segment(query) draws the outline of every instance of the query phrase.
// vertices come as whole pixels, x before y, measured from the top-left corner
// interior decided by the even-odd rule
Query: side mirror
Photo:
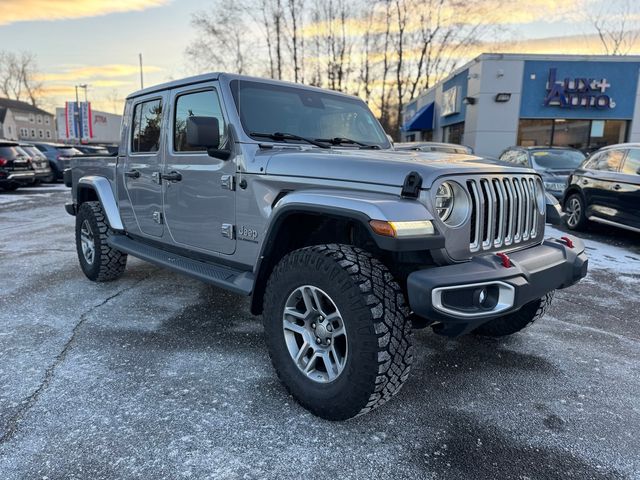
[[[213,117],[197,116],[190,116],[187,118],[186,131],[186,143],[192,147],[202,147],[206,149],[217,149],[220,145],[219,123],[217,118]]]

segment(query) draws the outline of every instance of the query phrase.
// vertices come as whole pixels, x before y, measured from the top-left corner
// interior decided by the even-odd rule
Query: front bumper
[[[487,321],[517,310],[526,304],[543,296],[552,290],[566,288],[577,282],[587,274],[588,261],[582,240],[572,237],[573,249],[562,240],[547,239],[542,244],[509,254],[511,267],[503,266],[502,259],[496,255],[475,256],[470,262],[417,271],[410,274],[407,281],[408,299],[414,314],[433,322],[440,322],[439,333],[455,336],[470,332]],[[485,308],[475,299],[484,287],[486,296],[495,294],[495,302],[489,302]]]

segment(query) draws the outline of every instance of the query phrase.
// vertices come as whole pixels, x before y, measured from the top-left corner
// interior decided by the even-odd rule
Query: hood
[[[454,174],[495,173],[532,173],[531,169],[508,166],[501,162],[470,155],[435,152],[426,152],[383,150],[330,149],[322,150],[313,148],[305,149],[285,149],[273,150],[266,167],[266,174],[273,175],[319,178],[402,187],[407,174],[415,170],[423,177],[423,185],[429,187],[438,176]]]
[[[547,169],[543,170],[539,170],[538,173],[545,179],[560,180],[564,180],[573,173],[574,169]]]

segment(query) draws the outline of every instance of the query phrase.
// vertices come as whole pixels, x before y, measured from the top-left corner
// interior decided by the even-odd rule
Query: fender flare
[[[283,220],[288,216],[295,213],[308,213],[352,219],[360,223],[367,229],[378,246],[384,250],[402,251],[441,248],[444,244],[444,237],[437,234],[424,237],[401,239],[380,236],[374,233],[369,225],[369,220],[399,221],[434,220],[433,216],[422,203],[414,199],[406,199],[387,194],[377,194],[366,192],[352,192],[321,190],[292,192],[281,198],[274,207],[270,216],[269,226],[265,234],[265,239],[261,246],[260,259],[268,251],[269,245]]]
[[[84,188],[92,188],[96,193],[104,211],[110,227],[114,230],[125,230],[120,216],[118,207],[111,184],[107,178],[99,176],[83,176],[78,181],[77,190]]]
[[[444,247],[444,236],[437,233],[429,236],[401,239],[381,236],[374,233],[369,224],[369,220],[403,221],[433,220],[433,216],[422,203],[416,200],[403,199],[397,196],[388,194],[374,194],[367,192],[353,192],[321,190],[299,191],[288,193],[276,203],[271,212],[269,222],[254,271],[256,280],[252,297],[251,312],[256,313],[261,311],[262,297],[267,278],[276,261],[271,255],[281,226],[290,215],[301,213],[324,215],[352,220],[361,224],[370,232],[372,238],[380,249],[391,251],[408,251],[440,249]]]

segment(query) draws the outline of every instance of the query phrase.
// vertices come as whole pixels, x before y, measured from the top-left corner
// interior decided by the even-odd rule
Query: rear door
[[[132,116],[128,138],[127,156],[124,160],[124,186],[138,226],[142,234],[158,237],[162,237],[164,229],[162,214],[162,188],[160,180],[160,174],[163,161],[163,138],[161,134],[165,121],[165,104],[166,92],[136,99],[132,106]]]
[[[619,174],[619,181],[613,184],[613,188],[617,193],[620,211],[621,222],[625,225],[640,229],[640,148],[630,148],[627,153]]]
[[[201,148],[188,145],[186,139],[186,123],[189,116],[217,117],[220,128],[221,149],[230,148],[230,141],[226,126],[227,124],[217,82],[211,82],[173,90],[171,96],[171,126],[163,175],[179,175],[180,181],[163,181],[164,195],[164,209],[167,226],[172,239],[176,245],[199,249],[206,253],[211,252],[230,254],[235,252],[235,193],[234,189],[235,159],[222,160],[211,156]]]

